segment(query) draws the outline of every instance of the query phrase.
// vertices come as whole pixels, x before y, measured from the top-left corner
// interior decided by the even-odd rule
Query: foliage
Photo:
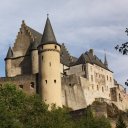
[[[111,126],[109,120],[105,117],[104,116],[100,117],[93,117],[93,115],[91,109],[89,108],[86,112],[84,116],[81,118],[79,122],[78,121],[76,125],[77,127],[78,128],[111,128]]]
[[[58,128],[73,128],[73,124],[69,115],[67,114],[66,109],[58,108],[55,106],[52,107],[51,111],[48,111],[48,106],[42,102],[42,101],[39,96],[36,95],[28,96],[21,91],[16,89],[17,88],[13,85],[8,84],[4,85],[2,86],[4,87],[0,87],[0,128]]]
[[[42,102],[41,98],[37,95],[33,95],[29,96],[22,92],[22,90],[17,90],[15,86],[16,85],[9,84],[7,84],[0,87],[0,128],[111,128],[109,121],[104,117],[98,118],[94,118],[90,108],[87,110],[82,118],[76,120],[70,117],[68,109],[66,108],[60,108],[53,105],[52,106],[50,112],[48,109],[48,105]]]
[[[123,122],[123,118],[121,114],[120,114],[116,123],[116,128],[127,128],[127,127],[124,121]]]
[[[120,44],[122,45],[118,45],[114,48],[124,55],[127,55],[128,53],[128,42],[124,43]],[[127,33],[127,37],[128,35],[128,29],[127,27],[125,32]]]

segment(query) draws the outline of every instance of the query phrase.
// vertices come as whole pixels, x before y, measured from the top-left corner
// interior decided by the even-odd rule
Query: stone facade
[[[61,45],[57,43],[50,22],[48,18],[43,35],[26,25],[24,21],[23,21],[20,29],[16,38],[13,48],[9,50],[7,55],[5,59],[6,70],[6,77],[0,79],[0,84],[8,83],[12,82],[20,89],[24,91],[29,94],[35,93],[39,93],[44,101],[49,104],[55,103],[59,106],[63,105],[76,110],[85,108],[92,103],[97,100],[102,100],[102,101],[114,103],[119,109],[124,110],[128,109],[128,96],[125,89],[114,80],[113,73],[108,67],[106,56],[105,57],[105,62],[103,63],[94,53],[93,48],[83,54],[78,58],[71,56],[66,48],[64,44]]]

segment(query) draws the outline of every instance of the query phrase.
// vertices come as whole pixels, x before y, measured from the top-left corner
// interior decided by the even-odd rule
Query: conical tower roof
[[[44,30],[41,41],[41,44],[44,44],[42,45],[46,44],[53,43],[57,44],[56,38],[53,31],[49,18],[48,16],[47,18]]]
[[[5,59],[8,59],[13,57],[13,53],[11,47],[9,47],[7,54]]]

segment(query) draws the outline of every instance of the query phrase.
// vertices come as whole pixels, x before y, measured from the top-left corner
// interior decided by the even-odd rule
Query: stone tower
[[[38,43],[37,42],[33,42],[32,44],[31,51],[31,55],[32,69],[32,74],[34,74],[38,73],[38,51],[37,47]]]
[[[11,77],[12,72],[11,71],[11,60],[12,62],[13,53],[11,47],[9,47],[5,60],[5,67],[6,77]]]
[[[60,67],[60,44],[57,43],[52,27],[50,21],[48,17],[47,18],[44,30],[41,41],[40,45],[38,46],[39,54],[39,67],[40,85],[40,94],[41,92],[42,99],[45,103],[51,105],[51,104],[55,104],[60,107],[62,107],[61,90],[61,84]]]

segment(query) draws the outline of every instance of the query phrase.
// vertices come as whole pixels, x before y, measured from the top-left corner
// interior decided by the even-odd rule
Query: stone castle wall
[[[82,85],[81,87],[80,82],[79,77],[78,77],[75,75],[69,75],[71,76],[66,76],[62,77],[62,103],[63,105],[73,109],[74,110],[75,110],[87,107],[86,101],[84,95],[82,88]]]
[[[30,94],[35,93],[37,89],[36,90],[37,86],[37,80],[36,75],[26,75],[22,76],[10,77],[1,77],[0,80],[0,84],[3,85],[7,83],[11,83],[15,85],[16,85],[17,88],[23,90],[25,93]]]

